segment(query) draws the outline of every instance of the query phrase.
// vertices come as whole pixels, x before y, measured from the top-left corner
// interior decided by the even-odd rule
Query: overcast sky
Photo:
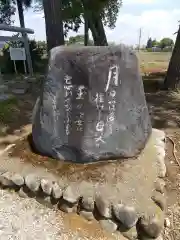
[[[118,19],[116,23],[116,28],[112,30],[107,28],[106,31],[108,41],[112,41],[118,43],[122,43],[130,45],[135,45],[138,41],[139,29],[142,28],[142,39],[141,43],[146,44],[148,36],[159,40],[164,37],[169,37],[175,39],[176,36],[172,34],[177,31],[178,27],[178,20],[180,20],[180,0],[123,0],[123,5],[119,13]],[[34,13],[32,9],[25,11],[25,17],[26,27],[34,29],[35,33],[32,37],[38,40],[45,40],[45,27],[44,20],[42,14]],[[15,25],[19,25],[18,17],[16,15],[15,20]],[[83,26],[79,29],[79,34],[83,34]],[[70,33],[69,36],[76,35],[75,33]]]

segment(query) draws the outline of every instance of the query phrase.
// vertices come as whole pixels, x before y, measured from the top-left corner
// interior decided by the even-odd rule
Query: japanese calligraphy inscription
[[[50,67],[48,71],[48,76],[45,81],[48,87],[41,90],[49,93],[48,104],[44,99],[45,93],[41,94],[40,98],[36,104],[33,125],[33,140],[35,145],[40,152],[48,154],[54,158],[83,163],[92,162],[103,160],[124,158],[137,156],[144,147],[148,138],[151,133],[151,124],[146,104],[142,82],[139,70],[137,57],[131,50],[123,46],[116,47],[60,47],[52,50],[49,62]],[[48,116],[51,120],[51,124],[46,125],[47,120]]]

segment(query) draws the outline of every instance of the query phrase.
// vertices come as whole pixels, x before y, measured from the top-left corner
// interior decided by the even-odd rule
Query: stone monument
[[[44,82],[42,91],[35,105],[33,115],[33,126],[32,133],[34,146],[40,153],[58,159],[67,160],[79,163],[95,162],[100,160],[125,158],[134,157],[138,155],[144,147],[151,133],[151,125],[145,98],[144,91],[137,58],[134,52],[125,46],[122,45],[114,47],[57,47],[51,50],[47,76]]]
[[[165,156],[166,140],[165,134],[162,130],[152,129],[146,103],[142,80],[140,74],[137,57],[133,51],[122,45],[114,47],[58,47],[51,50],[48,71],[39,97],[34,108],[33,117],[32,135],[20,139],[1,154],[0,187],[14,189],[22,197],[32,197],[47,205],[68,213],[77,213],[72,223],[84,232],[83,226],[74,223],[80,221],[79,215],[89,221],[97,220],[102,228],[110,233],[117,233],[118,239],[132,240],[137,239],[153,239],[160,240],[163,232],[166,207],[165,181],[161,179],[166,176]],[[36,153],[32,147],[32,143],[36,150]],[[124,235],[123,239],[118,237]],[[63,161],[54,161],[58,159]]]

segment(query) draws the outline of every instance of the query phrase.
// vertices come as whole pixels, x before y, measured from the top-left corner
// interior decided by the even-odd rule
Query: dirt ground
[[[166,189],[167,193],[167,201],[168,205],[167,212],[167,217],[170,221],[170,226],[165,228],[164,237],[165,240],[180,240],[180,169],[180,165],[178,165],[178,160],[180,163],[180,93],[169,93],[165,91],[159,91],[159,83],[163,78],[154,78],[148,78],[144,79],[144,84],[146,95],[146,97],[150,112],[153,126],[155,128],[161,129],[165,131],[167,135],[166,156],[167,174],[166,181],[167,185]],[[31,124],[30,126],[32,110],[39,92],[40,85],[35,82],[30,84],[27,93],[23,95],[16,96],[17,101],[13,106],[12,116],[8,118],[3,118],[0,114],[0,149],[5,147],[7,144],[11,143],[19,137],[26,133],[31,131]]]

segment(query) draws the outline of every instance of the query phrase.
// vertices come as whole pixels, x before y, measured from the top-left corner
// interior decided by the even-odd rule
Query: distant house
[[[152,47],[152,51],[155,52],[160,52],[161,50],[161,48],[157,46],[153,46],[155,47]]]

